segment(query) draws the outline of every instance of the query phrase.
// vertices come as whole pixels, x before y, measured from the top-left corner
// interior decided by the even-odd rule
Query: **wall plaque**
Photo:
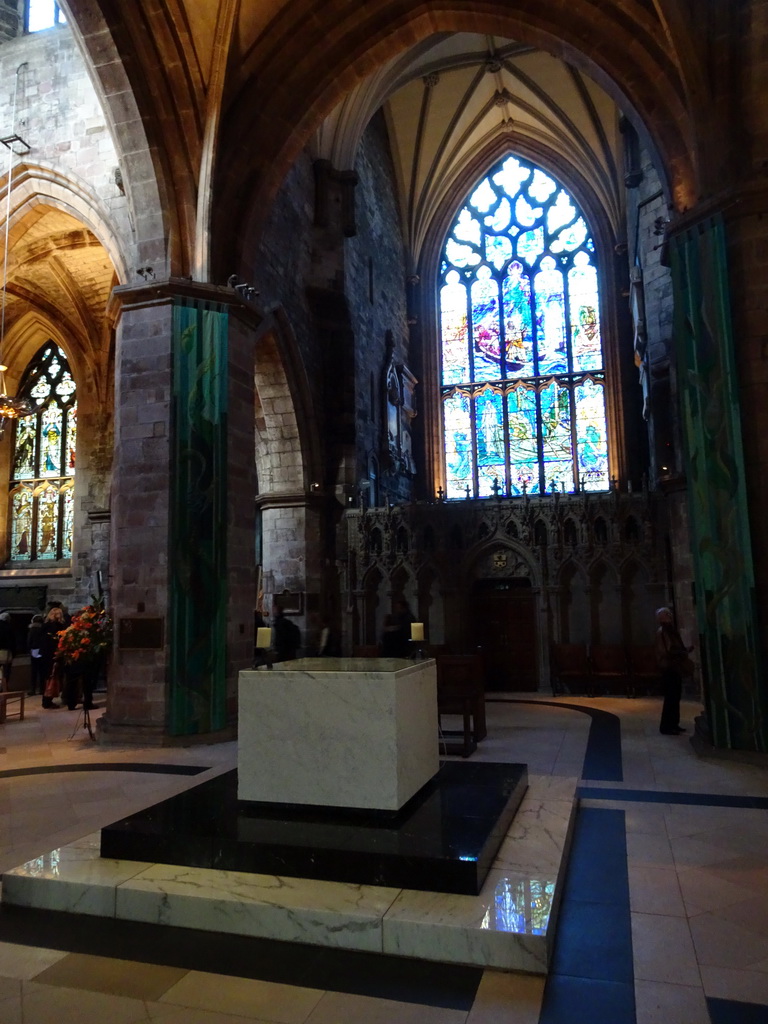
[[[125,650],[158,650],[164,647],[164,618],[131,617],[118,619],[118,648]]]

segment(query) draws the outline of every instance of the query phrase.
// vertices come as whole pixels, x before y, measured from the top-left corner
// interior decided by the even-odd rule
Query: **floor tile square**
[[[37,983],[119,995],[142,1000],[157,1000],[170,988],[179,982],[187,972],[181,969],[84,954],[69,954],[34,977]]]

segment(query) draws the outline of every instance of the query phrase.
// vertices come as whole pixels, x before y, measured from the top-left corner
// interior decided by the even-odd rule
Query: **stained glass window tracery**
[[[15,561],[44,561],[71,558],[74,503],[73,498],[77,425],[76,389],[65,354],[54,342],[48,342],[38,353],[25,372],[18,393],[20,397],[28,397],[35,408],[35,413],[15,422],[10,490],[10,558]]]
[[[576,202],[552,176],[524,159],[510,156],[501,159],[474,189],[456,217],[443,247],[439,279],[442,373],[441,382],[447,498],[486,497],[497,492],[511,495],[549,491],[606,490],[610,485],[605,405],[605,384],[595,246],[586,221]]]

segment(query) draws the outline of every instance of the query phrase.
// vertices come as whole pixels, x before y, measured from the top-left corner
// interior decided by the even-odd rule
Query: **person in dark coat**
[[[2,668],[2,677],[0,681],[0,689],[8,690],[11,674],[13,658],[16,652],[15,647],[15,633],[9,612],[5,611],[0,614],[0,649],[3,653],[0,657],[0,664]]]
[[[273,607],[273,644],[275,651],[275,662],[295,660],[301,643],[301,634],[297,625],[285,615],[282,608],[276,603]]]
[[[663,703],[659,730],[662,735],[677,735],[686,731],[680,724],[680,704],[682,692],[682,668],[692,647],[686,647],[675,625],[672,611],[668,608],[661,608],[656,611],[656,620],[658,624],[656,639],[657,658],[661,672],[661,681],[663,697]]]
[[[408,658],[411,653],[411,625],[415,620],[406,601],[401,598],[395,601],[394,607],[393,620],[395,628],[387,646],[391,652],[385,656],[403,658]]]
[[[43,615],[36,614],[32,617],[27,634],[27,645],[30,655],[30,684],[29,695],[43,694],[46,678],[43,671],[42,643],[43,633]]]
[[[44,682],[44,687],[53,670],[58,644],[59,634],[67,627],[62,607],[52,607],[46,616],[43,626],[41,649],[42,659],[42,670]],[[46,697],[43,692],[42,707],[47,709],[58,707],[53,701],[53,697]]]

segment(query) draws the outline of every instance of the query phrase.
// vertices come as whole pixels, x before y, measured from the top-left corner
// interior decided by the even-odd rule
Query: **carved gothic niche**
[[[405,365],[398,366],[392,353],[387,368],[385,378],[386,417],[385,421],[387,454],[393,470],[415,475],[416,469],[412,445],[412,421],[417,414],[415,404],[415,388],[418,383],[417,379]]]
[[[497,548],[487,553],[477,562],[474,574],[476,578],[481,579],[524,577],[530,577],[531,573],[529,565],[520,559],[516,553],[507,548]]]

